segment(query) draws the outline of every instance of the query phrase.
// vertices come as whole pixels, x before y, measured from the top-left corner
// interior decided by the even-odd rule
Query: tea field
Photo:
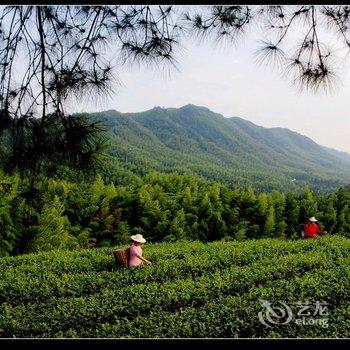
[[[267,239],[229,242],[219,241],[211,243],[189,242],[146,244],[143,250],[146,257],[153,262],[152,266],[136,269],[116,268],[111,248],[99,248],[77,251],[55,251],[2,258],[0,264],[0,338],[25,337],[43,338],[98,337],[107,338],[218,337],[302,337],[348,337],[350,333],[350,260],[350,240],[343,237],[332,236],[311,240],[292,240]],[[308,324],[295,322],[302,310],[297,302],[309,303],[309,314],[304,318]],[[282,301],[290,308],[291,320],[285,318],[290,314],[279,308]],[[271,312],[262,304],[262,300],[269,301],[274,308]],[[326,310],[313,309],[317,303],[326,303]],[[318,318],[327,318],[327,325],[317,323]],[[261,323],[261,317],[267,322]]]

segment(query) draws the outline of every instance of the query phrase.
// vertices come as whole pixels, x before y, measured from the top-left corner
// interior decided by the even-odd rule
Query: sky
[[[226,117],[238,116],[265,127],[280,127],[287,128],[309,137],[319,144],[350,153],[350,117],[349,112],[350,90],[350,77],[348,65],[344,65],[341,72],[342,80],[335,92],[301,93],[285,79],[281,77],[276,69],[262,66],[256,63],[254,52],[259,46],[257,33],[249,34],[235,46],[216,47],[210,40],[200,44],[190,39],[186,40],[176,57],[178,61],[178,70],[170,67],[156,69],[143,66],[121,66],[115,71],[122,85],[116,86],[116,93],[111,99],[76,106],[78,112],[88,112],[114,109],[123,112],[138,112],[151,109],[156,106],[167,108],[173,107],[177,108],[189,104],[204,106]]]

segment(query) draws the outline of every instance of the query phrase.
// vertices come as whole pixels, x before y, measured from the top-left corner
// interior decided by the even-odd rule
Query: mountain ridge
[[[107,112],[115,112],[121,115],[121,116],[126,115],[137,115],[141,113],[150,112],[154,110],[174,110],[187,108],[192,107],[209,111],[226,119],[234,119],[241,120],[245,122],[253,125],[257,127],[269,130],[284,130],[301,136],[310,140],[314,143],[318,145],[331,152],[336,152],[341,154],[345,157],[350,161],[350,153],[336,149],[337,148],[322,145],[313,140],[312,138],[301,133],[297,131],[284,127],[276,126],[278,127],[268,127],[257,124],[249,120],[238,116],[226,117],[222,114],[211,111],[208,107],[195,105],[190,103],[178,108],[174,107],[165,107],[155,106],[152,108],[144,111],[136,112],[121,112],[115,109],[111,109],[104,111],[89,113],[82,113],[85,114],[106,113]]]
[[[244,187],[251,185],[260,190],[282,189],[297,190],[307,185],[317,191],[329,191],[347,183],[350,175],[350,154],[325,147],[318,144],[310,138],[287,128],[274,127],[270,128],[263,127],[237,116],[228,118],[205,107],[189,104],[179,108],[164,108],[157,106],[144,112],[126,113],[110,110],[86,115],[101,122],[106,128],[111,141],[110,154],[117,158],[128,168],[143,173],[151,171],[173,171],[194,173],[209,179]]]

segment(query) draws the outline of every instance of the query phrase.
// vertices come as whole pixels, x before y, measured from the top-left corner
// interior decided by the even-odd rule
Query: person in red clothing
[[[307,222],[304,226],[304,238],[317,238],[317,237],[326,233],[326,231],[321,230],[317,223],[316,224],[317,220],[315,217],[310,217],[308,223]]]

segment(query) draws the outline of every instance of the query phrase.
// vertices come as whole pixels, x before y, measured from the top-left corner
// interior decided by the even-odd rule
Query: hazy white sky
[[[325,94],[321,92],[317,94],[305,93],[301,94],[285,80],[272,68],[265,68],[256,64],[253,53],[259,45],[251,35],[235,47],[216,47],[209,41],[199,45],[193,41],[188,40],[178,58],[179,71],[171,68],[169,76],[166,70],[147,69],[147,67],[119,67],[118,76],[123,85],[118,87],[116,95],[110,100],[79,107],[79,111],[89,112],[115,109],[121,112],[137,112],[150,109],[155,106],[168,107],[180,107],[190,103],[206,107],[226,117],[238,116],[266,127],[285,127],[310,137],[317,143],[350,153],[350,78],[348,67],[344,67],[342,83],[334,93]]]

